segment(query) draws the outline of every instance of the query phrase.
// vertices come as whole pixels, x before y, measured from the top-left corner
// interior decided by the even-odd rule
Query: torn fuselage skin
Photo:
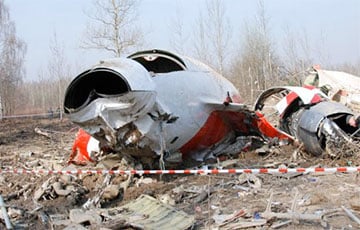
[[[217,74],[208,67],[194,60],[183,57],[182,59],[167,52],[150,51],[142,53],[136,53],[127,58],[113,59],[104,61],[76,77],[67,88],[64,105],[65,111],[73,122],[78,124],[91,135],[100,141],[101,145],[107,145],[116,152],[138,158],[158,158],[162,156],[172,158],[180,152],[182,156],[190,156],[201,161],[215,153],[220,153],[230,143],[234,143],[240,134],[261,136],[256,127],[256,114],[240,103],[239,94],[235,87],[227,80]],[[230,104],[222,103],[228,98],[232,99]]]
[[[148,72],[137,63],[127,59],[121,60],[112,59],[106,62],[102,62],[97,66],[81,74],[71,82],[67,90],[64,105],[65,111],[73,122],[77,124],[94,137],[100,141],[100,145],[105,146],[115,151],[123,150],[129,150],[129,155],[136,154],[136,147],[141,147],[141,155],[150,155],[150,148],[146,148],[147,142],[152,142],[145,136],[153,126],[157,126],[147,114],[150,112],[162,110],[157,108],[155,86]],[[129,75],[133,77],[129,80],[124,77]]]
[[[278,117],[276,126],[287,133],[291,135],[302,144],[307,151],[317,156],[322,154],[329,144],[336,145],[343,142],[351,142],[352,134],[356,132],[357,128],[351,126],[346,122],[348,117],[354,114],[349,108],[342,104],[331,101],[321,92],[317,88],[291,87],[276,87],[267,90],[260,95],[255,105],[255,110],[263,110],[271,97],[275,95],[281,95],[279,100],[271,105],[277,113]]]

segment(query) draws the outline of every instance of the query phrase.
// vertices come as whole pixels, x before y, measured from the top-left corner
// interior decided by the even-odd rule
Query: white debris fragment
[[[66,188],[64,190],[64,187],[62,183],[60,182],[56,182],[52,184],[53,189],[54,189],[56,194],[60,196],[66,196],[70,194],[73,191]]]
[[[104,189],[102,196],[102,198],[106,200],[110,200],[114,199],[119,196],[120,190],[120,186],[118,185],[112,184],[108,186]]]
[[[90,224],[100,225],[102,221],[101,217],[96,211],[92,210],[87,210],[85,211],[81,209],[72,209],[71,211],[70,209],[69,217],[72,223],[81,224],[81,223],[90,222]]]
[[[162,203],[167,204],[173,206],[175,205],[175,200],[172,198],[171,197],[169,194],[162,194],[159,198],[159,199]]]

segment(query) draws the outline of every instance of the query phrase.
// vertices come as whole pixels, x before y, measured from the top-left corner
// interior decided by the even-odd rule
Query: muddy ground
[[[4,200],[9,219],[15,229],[148,229],[133,218],[118,220],[101,215],[99,220],[91,220],[77,221],[78,217],[71,217],[71,210],[81,209],[89,199],[99,196],[100,200],[87,210],[110,210],[131,203],[144,194],[165,202],[170,209],[182,211],[187,214],[185,219],[192,220],[189,229],[269,229],[273,228],[286,229],[359,229],[360,225],[345,212],[344,208],[360,219],[360,182],[359,173],[313,174],[283,174],[271,175],[267,174],[255,175],[251,174],[237,175],[170,175],[134,176],[130,179],[123,175],[113,175],[106,184],[105,175],[57,175],[1,173],[0,178],[0,194]],[[78,127],[67,120],[49,119],[23,119],[4,120],[0,121],[0,170],[15,169],[88,169],[102,167],[99,165],[76,166],[67,164],[74,138]],[[309,155],[300,148],[292,146],[273,147],[269,153],[248,152],[239,154],[238,158],[221,163],[224,168],[236,168],[321,167],[360,166],[360,151],[358,145],[352,155],[335,158],[327,156],[315,157]],[[7,229],[4,212],[0,219],[0,229]],[[35,127],[48,134],[48,137],[35,132]],[[265,212],[270,201],[270,214]],[[54,188],[60,186],[60,192]],[[105,195],[100,193],[106,189]]]

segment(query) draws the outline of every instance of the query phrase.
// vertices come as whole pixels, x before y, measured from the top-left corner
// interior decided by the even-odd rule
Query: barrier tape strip
[[[43,174],[47,175],[60,174],[99,174],[103,175],[108,174],[118,174],[122,175],[127,174],[136,174],[140,175],[149,174],[210,174],[240,174],[244,173],[251,174],[269,174],[302,173],[360,173],[360,167],[339,167],[335,168],[284,168],[272,169],[268,168],[252,169],[201,169],[171,170],[79,170],[52,170],[34,169],[30,170],[24,169],[0,169],[0,174]]]

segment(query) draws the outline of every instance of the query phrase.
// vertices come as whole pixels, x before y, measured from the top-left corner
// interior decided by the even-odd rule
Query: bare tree
[[[195,57],[207,64],[212,64],[212,56],[211,58],[212,53],[209,50],[209,43],[207,33],[207,29],[206,20],[201,12],[200,12],[196,23],[197,27],[195,31],[194,46]]]
[[[54,35],[50,45],[50,50],[52,55],[52,59],[49,60],[48,67],[48,71],[51,78],[56,80],[56,84],[53,84],[57,86],[56,90],[53,91],[57,93],[55,94],[57,97],[55,101],[59,102],[58,103],[57,107],[57,111],[60,112],[60,119],[62,119],[62,114],[61,110],[63,103],[63,99],[65,95],[65,90],[70,81],[70,75],[71,77],[70,70],[70,65],[66,62],[64,52],[63,46],[59,44],[56,33],[54,33]]]
[[[135,10],[136,8],[137,0],[94,0],[94,8],[92,12],[87,13],[87,15],[91,20],[91,24],[88,25],[85,33],[85,37],[82,43],[81,47],[87,49],[98,49],[107,51],[112,53],[114,56],[119,57],[129,49],[141,44],[143,37],[141,30],[134,26],[137,18]]]
[[[200,13],[197,24],[198,26],[195,31],[195,37],[194,41],[195,55],[200,59],[213,66],[220,74],[224,74],[224,68],[229,52],[228,48],[231,37],[231,27],[229,22],[226,17],[226,10],[225,6],[221,0],[207,0],[206,3],[206,10],[205,14]]]
[[[18,38],[16,34],[15,24],[11,21],[9,11],[5,4],[3,0],[0,0],[0,95],[2,106],[2,111],[4,115],[8,115],[12,114],[15,108],[16,100],[16,87],[21,81],[24,74],[24,58],[26,51],[26,47],[25,43]]]
[[[229,42],[231,38],[231,32],[232,30],[229,21],[225,18],[226,13],[226,9],[222,1],[218,0],[212,0],[208,2],[207,7],[208,15],[212,29],[208,29],[210,38],[215,54],[216,65],[219,72],[222,74],[224,73],[224,67],[227,55],[229,51],[228,48]]]
[[[232,76],[238,87],[243,94],[249,96],[247,99],[253,101],[261,91],[269,87],[279,83],[279,59],[274,48],[269,31],[269,23],[270,19],[266,16],[265,6],[263,1],[259,1],[258,11],[255,18],[255,23],[253,24],[246,23],[245,26],[244,39],[241,41],[239,53],[232,64]]]
[[[21,106],[21,110],[16,111],[21,113],[32,114],[50,112],[59,112],[60,119],[62,119],[61,109],[63,105],[63,100],[66,88],[70,82],[73,75],[71,72],[72,66],[67,62],[63,44],[59,42],[55,32],[50,41],[49,49],[51,55],[48,61],[46,68],[43,68],[38,71],[38,77],[39,78],[24,82],[18,87],[20,92],[17,96],[22,99],[17,103]]]
[[[171,23],[168,26],[170,31],[172,31],[170,39],[170,43],[173,49],[177,52],[181,54],[184,54],[184,49],[185,45],[187,42],[189,37],[184,28],[184,21],[182,20],[183,16],[183,13],[178,4],[176,10],[174,17],[171,19]]]
[[[285,72],[287,76],[287,83],[291,85],[301,85],[304,78],[307,73],[307,71],[311,66],[315,64],[311,55],[311,48],[309,40],[307,34],[306,30],[301,31],[301,33],[296,33],[292,31],[287,27],[284,31],[285,35],[282,47],[284,52],[284,61],[282,65]]]
[[[326,42],[325,36],[323,31],[319,30],[320,35],[320,39],[316,39],[317,41],[315,42],[310,39],[307,31],[304,27],[301,31],[293,31],[287,26],[284,31],[284,39],[282,45],[284,56],[282,66],[287,76],[286,79],[287,83],[291,85],[302,85],[305,78],[308,74],[308,71],[312,69],[311,67],[318,64],[323,67],[330,64],[328,52],[324,46]]]

